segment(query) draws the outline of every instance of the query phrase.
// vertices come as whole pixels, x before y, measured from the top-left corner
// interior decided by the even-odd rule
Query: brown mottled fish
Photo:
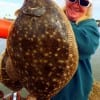
[[[78,60],[78,54],[77,47],[73,31],[72,30],[71,26],[63,11],[51,0],[26,0],[21,8],[19,13],[17,17],[9,34],[7,41],[7,48],[4,55],[1,63],[1,67],[2,83],[3,83],[8,87],[13,90],[16,91],[20,90],[22,87],[26,88],[29,93],[31,96],[35,96],[38,100],[48,100],[53,96],[59,92],[64,86],[68,84],[68,83],[72,78],[75,72],[76,72]]]

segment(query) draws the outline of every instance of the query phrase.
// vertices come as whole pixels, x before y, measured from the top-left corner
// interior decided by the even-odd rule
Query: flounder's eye
[[[33,15],[38,17],[44,15],[46,11],[46,8],[44,7],[38,7],[34,8],[28,7],[28,8],[23,10],[22,12],[27,15],[32,15],[33,17]]]

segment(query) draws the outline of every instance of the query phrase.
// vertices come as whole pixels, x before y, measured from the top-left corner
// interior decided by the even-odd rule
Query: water
[[[99,49],[100,47],[100,41],[99,43]],[[99,33],[100,31],[100,26],[99,28]]]
[[[1,39],[0,37],[0,52],[1,54],[4,50],[6,46],[6,39]]]

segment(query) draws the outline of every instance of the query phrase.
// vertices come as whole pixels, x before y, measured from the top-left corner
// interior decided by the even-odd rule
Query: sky
[[[11,18],[16,18],[14,14],[17,9],[21,7],[24,1],[25,0],[0,0],[0,18],[1,18],[5,17],[3,16]],[[93,17],[96,19],[100,19],[100,13],[99,15],[100,10],[99,12],[100,8],[100,0],[93,0]],[[64,0],[53,0],[56,1],[59,6],[62,7],[64,6]]]

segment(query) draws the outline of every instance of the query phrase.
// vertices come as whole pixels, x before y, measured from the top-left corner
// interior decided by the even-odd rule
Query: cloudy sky
[[[4,16],[8,17],[15,18],[14,13],[16,10],[16,9],[20,8],[23,3],[24,0],[0,0],[0,18],[4,17]],[[94,4],[93,9],[93,17],[96,19],[100,19],[100,13],[99,15],[100,5],[100,0],[93,0],[93,6]],[[64,0],[53,0],[56,1],[58,5],[62,7],[64,4]]]

